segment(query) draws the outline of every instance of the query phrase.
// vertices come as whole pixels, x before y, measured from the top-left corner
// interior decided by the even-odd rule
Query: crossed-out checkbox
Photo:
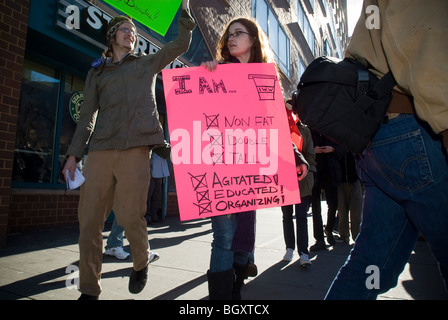
[[[219,128],[219,114],[213,115],[207,115],[204,113],[205,118],[206,122],[206,126],[208,130],[210,128],[212,127]]]
[[[216,153],[215,154],[215,150],[211,151],[210,154],[212,158],[213,164],[213,165],[218,164],[223,164],[224,162],[223,156],[224,154],[223,147],[224,149],[223,140],[223,134],[221,133],[216,135],[210,134],[209,133],[210,143],[210,149],[211,149],[215,146],[216,146],[220,147],[221,151]]]
[[[199,216],[205,213],[212,213],[212,205],[211,207],[212,202],[210,199],[208,187],[206,174],[194,175],[189,173],[193,189],[196,193],[196,199],[197,203],[193,202],[194,205],[197,206]]]

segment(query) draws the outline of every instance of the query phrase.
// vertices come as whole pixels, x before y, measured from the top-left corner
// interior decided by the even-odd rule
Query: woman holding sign
[[[149,153],[151,148],[164,144],[164,133],[159,121],[155,98],[155,87],[157,74],[177,57],[188,50],[192,35],[192,31],[196,25],[189,13],[189,0],[182,0],[182,12],[179,22],[179,33],[177,39],[167,44],[155,54],[145,55],[133,53],[137,42],[137,28],[129,17],[121,16],[115,17],[108,23],[106,37],[109,45],[102,58],[94,61],[87,77],[84,92],[84,101],[81,107],[80,119],[67,153],[68,157],[63,170],[66,179],[73,179],[77,162],[86,154],[88,145],[88,158],[84,168],[85,182],[81,187],[78,211],[80,231],[79,241],[80,253],[79,267],[81,299],[97,300],[101,290],[100,282],[102,259],[102,232],[105,220],[113,208],[118,223],[124,227],[130,244],[133,258],[133,269],[129,282],[129,291],[134,294],[142,291],[147,281],[147,274],[150,258],[146,219],[144,219],[150,175]]]
[[[209,272],[207,272],[209,292],[209,299],[214,300],[220,300],[241,299],[240,290],[246,277],[249,253],[253,251],[255,240],[255,211],[248,211],[239,213],[212,217],[213,238]],[[269,43],[260,26],[253,20],[245,18],[239,18],[230,22],[218,42],[216,60],[202,63],[202,66],[213,72],[219,64],[228,63],[275,63]],[[303,164],[303,176],[307,171],[307,166]]]

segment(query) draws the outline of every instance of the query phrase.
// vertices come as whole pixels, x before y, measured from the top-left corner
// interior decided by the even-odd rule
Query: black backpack
[[[297,113],[302,122],[333,141],[347,150],[354,153],[362,153],[372,139],[376,132],[384,121],[387,110],[392,98],[391,90],[396,83],[391,71],[380,80],[358,61],[347,58],[341,60],[324,56],[316,59],[307,67],[301,78],[296,90],[292,94],[292,101],[293,111]]]

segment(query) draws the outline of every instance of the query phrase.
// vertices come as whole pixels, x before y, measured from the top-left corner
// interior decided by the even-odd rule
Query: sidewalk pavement
[[[128,292],[128,283],[132,268],[131,259],[121,261],[104,255],[102,279],[103,292],[100,296],[100,300],[208,300],[208,290],[206,273],[209,263],[212,235],[210,219],[180,222],[178,217],[169,217],[162,223],[148,227],[151,250],[160,254],[160,259],[150,264],[148,284],[140,294],[134,295]],[[77,241],[78,228],[74,227],[63,228],[12,235],[8,237],[6,248],[0,249],[0,300],[76,300],[80,294],[77,289],[68,289],[66,285],[74,284],[72,269],[78,264],[79,252]],[[243,300],[322,300],[338,270],[345,261],[351,248],[348,244],[339,243],[325,251],[311,252],[312,266],[306,269],[300,267],[297,253],[290,263],[281,260],[285,252],[282,225],[282,214],[280,208],[257,210],[255,262],[258,268],[258,276],[248,279],[242,290]],[[435,261],[425,241],[419,241],[411,258],[400,278],[397,287],[380,296],[381,300],[443,300],[448,299]],[[312,218],[308,217],[310,245],[314,244],[312,229]],[[110,224],[103,233],[105,245],[110,229]],[[125,238],[124,247],[126,251],[130,252],[129,244]]]

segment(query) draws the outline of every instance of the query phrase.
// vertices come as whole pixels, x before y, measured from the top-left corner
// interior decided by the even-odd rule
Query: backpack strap
[[[396,84],[397,84],[391,72],[390,71],[382,77],[375,85],[372,89],[372,91],[376,93],[377,97],[381,97],[389,93]]]
[[[396,84],[396,82],[391,72],[389,71],[373,86],[371,90],[367,91],[361,92],[362,96],[356,103],[358,106],[364,110],[366,110],[376,102],[382,97],[390,93],[390,92]],[[360,87],[359,80],[358,79],[358,91]]]

